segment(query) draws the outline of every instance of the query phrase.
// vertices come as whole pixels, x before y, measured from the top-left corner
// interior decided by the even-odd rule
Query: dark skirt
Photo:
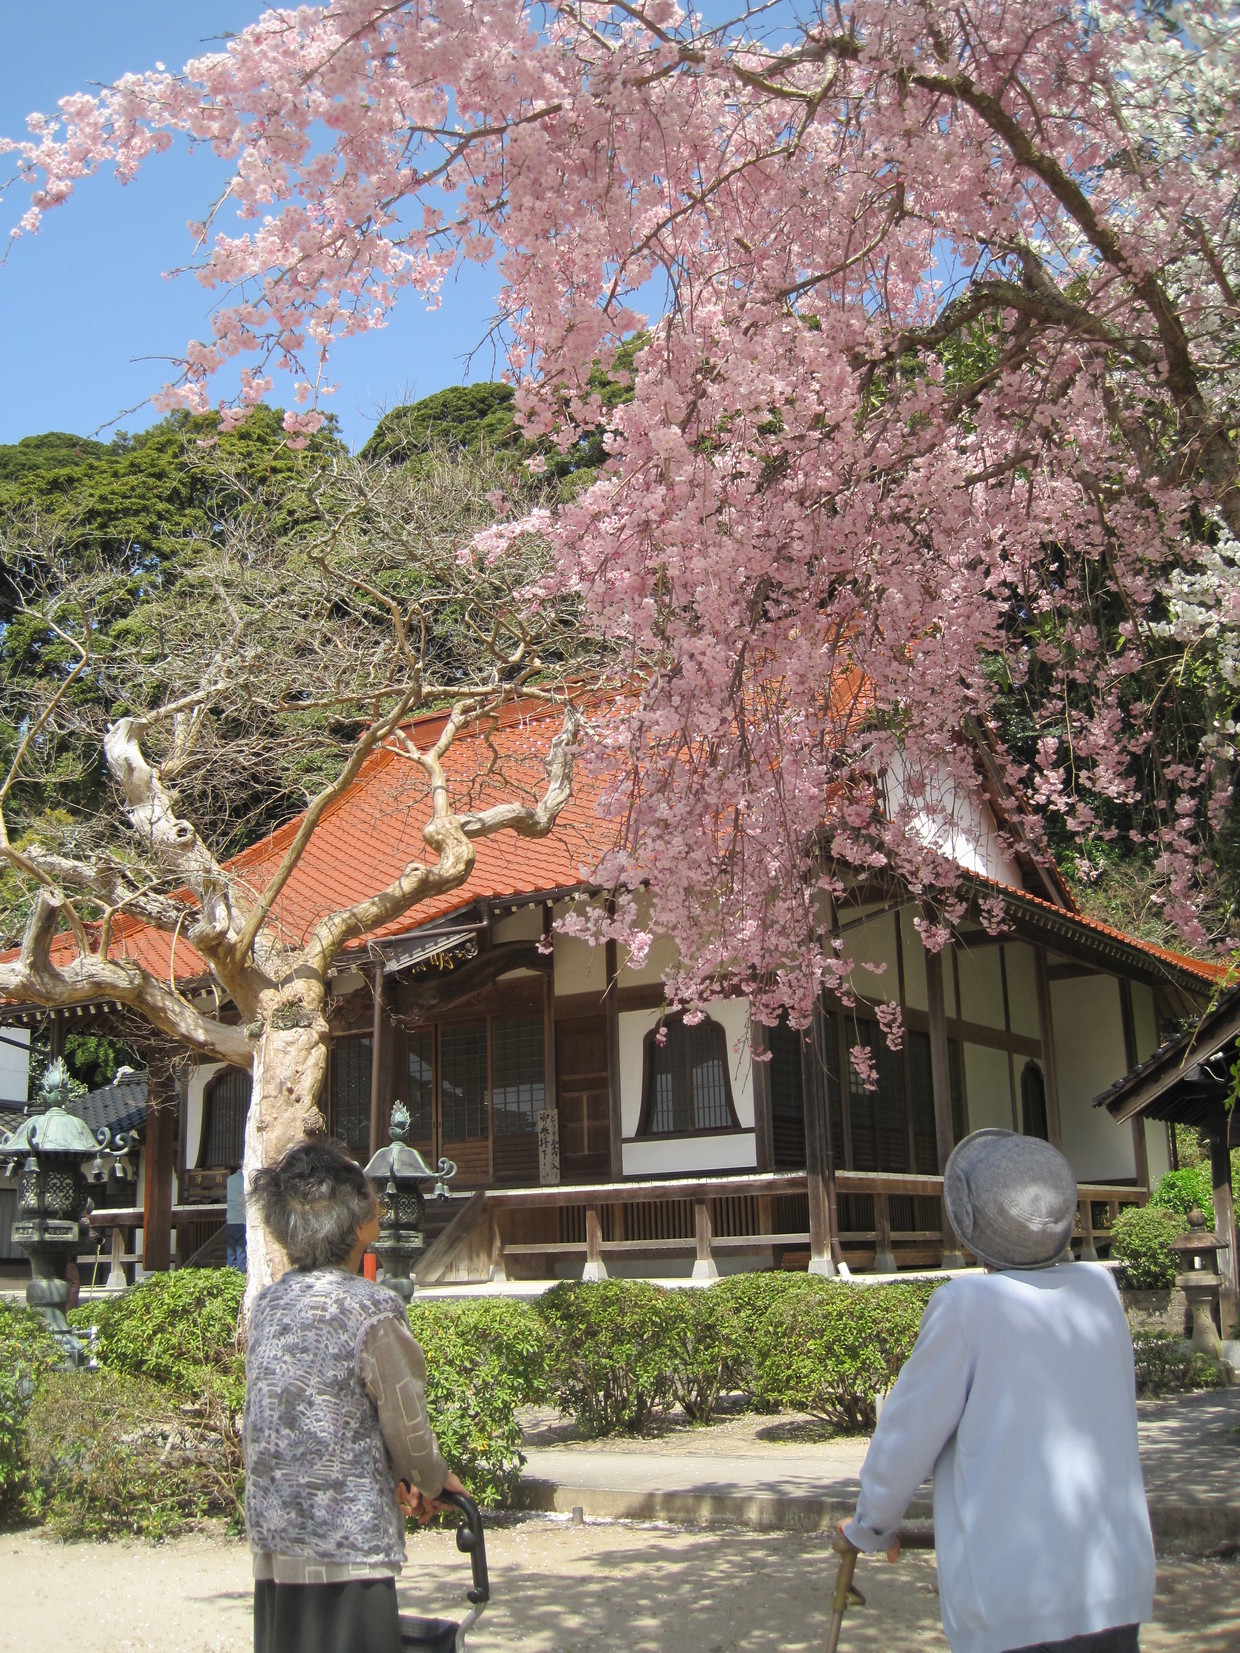
[[[254,1581],[254,1653],[402,1653],[395,1581],[387,1577],[330,1584],[278,1584],[269,1580]]]
[[[1051,1643],[1032,1644],[1020,1649],[1015,1649],[1012,1653],[1139,1653],[1139,1625],[1133,1624]]]

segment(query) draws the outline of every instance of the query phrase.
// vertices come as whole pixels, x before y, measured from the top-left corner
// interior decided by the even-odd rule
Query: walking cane
[[[852,1545],[838,1551],[840,1557],[835,1585],[831,1601],[832,1615],[826,1641],[825,1653],[837,1653],[844,1615],[848,1605],[865,1606],[865,1599],[852,1583],[858,1552]]]

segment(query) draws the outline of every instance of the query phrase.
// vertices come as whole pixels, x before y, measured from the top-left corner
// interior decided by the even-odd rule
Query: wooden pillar
[[[1078,1202],[1078,1208],[1082,1241],[1080,1260],[1095,1262],[1099,1260],[1092,1220],[1092,1199],[1083,1199]]]
[[[373,1157],[381,1147],[383,1128],[381,1117],[383,1063],[383,1032],[384,1026],[383,1001],[385,985],[384,965],[380,962],[375,965],[373,981],[373,1003],[369,1132],[369,1156]]]
[[[709,1203],[703,1200],[694,1202],[695,1238],[695,1260],[692,1272],[692,1279],[710,1281],[718,1279],[718,1270],[713,1257],[711,1246],[713,1231]]]
[[[951,1072],[947,1028],[942,953],[926,950],[925,958],[932,1082],[939,1170],[942,1175],[955,1144],[951,1087]],[[948,1222],[944,1206],[942,1267],[959,1269],[966,1263],[958,1241]]]
[[[896,1273],[896,1265],[892,1241],[889,1200],[886,1193],[876,1192],[873,1197],[874,1202],[876,1246],[875,1265],[876,1273]]]
[[[833,1278],[839,1271],[834,1253],[830,1203],[829,1112],[825,1058],[825,1038],[829,1036],[831,1027],[820,1006],[816,1004],[812,1029],[805,1035],[802,1051],[804,1116],[810,1244],[809,1273]]]
[[[489,1277],[492,1282],[503,1282],[507,1280],[507,1275],[503,1252],[503,1242],[497,1212],[493,1209],[490,1214],[490,1256]]]
[[[1229,1244],[1218,1252],[1218,1266],[1222,1281],[1220,1293],[1220,1314],[1223,1338],[1234,1337],[1240,1296],[1238,1285],[1237,1235],[1229,1151],[1229,1114],[1221,1107],[1212,1111],[1209,1126],[1210,1155],[1214,1203],[1215,1232]]]
[[[618,993],[618,949],[614,940],[608,940],[605,945],[605,966],[606,978],[605,1001],[608,1078],[610,1173],[612,1181],[620,1181],[623,1177],[623,1140]]]
[[[756,1168],[759,1173],[768,1173],[774,1170],[771,1076],[768,1029],[761,1024],[755,1022],[752,1026],[752,1046],[751,1065],[754,1111]]]
[[[554,1013],[554,954],[552,950],[547,959],[547,967],[543,973],[544,1086],[543,1110],[556,1114],[558,1127],[558,1113]],[[541,913],[541,928],[544,945],[553,949],[553,915],[550,903],[543,903]]]
[[[127,1230],[118,1224],[111,1228],[110,1256],[111,1264],[106,1286],[110,1290],[123,1291],[128,1284],[123,1257],[126,1250]]]
[[[607,1272],[602,1253],[602,1242],[600,1213],[597,1205],[589,1205],[586,1210],[586,1260],[582,1277],[584,1282],[595,1282],[607,1279]]]
[[[148,1272],[169,1270],[171,1258],[171,1221],[176,1129],[176,1118],[166,1083],[157,1086],[148,1069],[148,1108],[145,1138],[145,1172],[143,1238],[143,1268]]]
[[[1047,1118],[1048,1137],[1053,1146],[1062,1149],[1061,1118],[1050,987],[1045,950],[1042,946],[1034,946],[1035,977]]]
[[[1139,1062],[1135,1031],[1135,1024],[1130,981],[1120,976],[1117,980],[1118,987],[1126,1069],[1130,1073],[1137,1067]],[[1138,1113],[1131,1121],[1136,1185],[1150,1191],[1150,1178],[1144,1117]]]

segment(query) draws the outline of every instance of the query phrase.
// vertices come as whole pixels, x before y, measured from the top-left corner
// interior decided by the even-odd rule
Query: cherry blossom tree
[[[527,4],[522,0],[338,0],[272,13],[180,73],[132,74],[100,94],[70,97],[11,149],[31,193],[25,231],[103,164],[122,180],[181,137],[236,162],[226,195],[195,229],[197,279],[220,296],[210,337],[192,343],[161,405],[207,408],[216,370],[244,359],[236,420],[287,370],[295,381],[292,439],[316,429],[334,341],[378,326],[406,288],[434,303],[458,260],[497,261],[504,285],[497,319],[527,432],[568,446],[606,417],[609,463],[591,487],[537,521],[556,557],[543,591],[582,599],[584,627],[623,645],[637,700],[606,740],[626,853],[604,871],[621,885],[647,878],[659,923],[681,946],[672,992],[690,1002],[722,979],[804,1022],[821,980],[841,977],[847,960],[820,940],[828,899],[893,873],[926,898],[932,945],[954,917],[953,870],[925,823],[974,789],[977,730],[1028,834],[1050,816],[1084,839],[1133,832],[1152,853],[1170,914],[1191,940],[1212,821],[1231,805],[1219,744],[1189,739],[1166,627],[1191,625],[1218,546],[1239,536],[1240,20],[1226,1],[820,0],[709,22],[667,0]],[[604,414],[596,384],[629,345],[633,398]],[[1001,712],[1015,695],[1028,711],[1024,745],[1005,739]],[[639,946],[644,927],[621,902],[615,927]]]

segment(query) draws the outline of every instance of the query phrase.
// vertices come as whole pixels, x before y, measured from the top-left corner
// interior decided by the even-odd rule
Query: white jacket
[[[935,1538],[942,1620],[952,1653],[999,1653],[1151,1619],[1156,1565],[1139,1460],[1132,1346],[1118,1292],[1106,1269],[1075,1262],[1050,1269],[967,1275],[935,1291],[925,1311],[917,1344],[888,1398],[861,1472],[861,1495],[845,1534],[866,1552],[889,1548],[906,1507],[923,1479],[933,1469]]]

